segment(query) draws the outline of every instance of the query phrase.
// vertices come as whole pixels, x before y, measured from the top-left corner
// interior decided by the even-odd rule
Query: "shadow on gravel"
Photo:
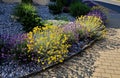
[[[103,6],[113,10],[120,13],[120,4],[119,6],[117,5],[112,4],[99,1],[94,1],[97,3]]]

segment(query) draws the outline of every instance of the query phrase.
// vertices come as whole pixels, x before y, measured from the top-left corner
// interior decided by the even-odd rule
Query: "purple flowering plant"
[[[107,22],[107,17],[108,9],[105,8],[101,6],[95,6],[91,8],[91,11],[86,15],[91,16],[96,16],[102,20],[104,24]]]
[[[104,13],[98,9],[96,9],[91,11],[86,15],[91,16],[96,16],[100,18],[104,23],[106,22],[107,18],[105,14],[106,13]]]
[[[6,58],[6,55],[10,56],[9,55],[10,47],[12,47],[12,45],[10,45],[6,42],[11,38],[7,35],[0,35],[0,58]]]
[[[27,45],[26,47],[27,43],[26,42],[27,36],[28,35],[24,34],[19,33],[21,34],[10,35],[9,33],[7,33],[2,35],[1,34],[0,39],[2,43],[0,45],[3,45],[1,46],[0,47],[0,51],[1,49],[0,54],[0,58],[4,58],[5,59],[12,56],[16,57],[14,58],[20,60],[22,60],[20,59],[25,60],[26,57],[22,57],[26,55],[27,54],[23,54],[27,52],[24,51],[27,51]]]
[[[89,32],[85,31],[85,28],[79,24],[75,22],[71,22],[67,24],[68,25],[63,26],[64,33],[69,34],[70,35],[69,40],[69,42],[73,42],[71,43],[77,42],[84,39],[85,37],[86,36],[87,38],[88,33]],[[85,34],[86,34],[86,35],[85,35]]]
[[[11,50],[12,55],[13,53],[14,55],[16,60],[17,60],[21,63],[27,63],[31,61],[31,56],[33,56],[33,54],[27,52],[28,48],[27,47],[27,39],[26,41],[27,38],[27,34],[18,34],[16,35],[11,38],[11,42],[10,40],[9,43],[9,44],[13,43],[14,48],[13,46]],[[12,39],[13,41],[15,42],[12,42]]]

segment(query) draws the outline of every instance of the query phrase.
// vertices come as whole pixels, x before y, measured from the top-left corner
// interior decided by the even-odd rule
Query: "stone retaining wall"
[[[33,0],[34,3],[42,5],[48,5],[50,1],[51,0]],[[19,3],[23,1],[21,0],[2,0],[2,2],[10,3],[19,2]]]

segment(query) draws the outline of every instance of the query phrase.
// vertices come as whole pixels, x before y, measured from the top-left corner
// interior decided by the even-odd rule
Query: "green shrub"
[[[50,4],[48,5],[50,12],[54,14],[58,14],[62,12],[62,6],[63,6],[61,2],[61,0],[56,0],[56,3],[54,4]]]
[[[32,3],[32,0],[22,0],[22,3]]]
[[[63,61],[65,56],[67,56],[68,51],[68,47],[71,47],[69,46],[71,45],[67,44],[66,43],[68,39],[68,35],[63,34],[63,33],[62,29],[57,27],[58,26],[46,26],[45,29],[44,27],[42,32],[40,29],[41,28],[35,27],[32,32],[30,32],[27,34],[28,38],[27,40],[28,44],[27,43],[28,51],[27,53],[33,53],[35,56],[30,59],[34,59],[32,60],[39,62],[43,64],[45,63],[50,64],[54,62],[61,62]]]
[[[57,4],[49,4],[49,6],[48,6],[51,13],[56,14],[58,14],[62,12],[62,6],[58,6]]]
[[[79,2],[74,2],[76,3],[72,3],[70,6],[70,11],[71,15],[75,16],[75,17],[87,14],[90,10],[90,8],[86,5]]]
[[[65,6],[69,6],[73,3],[78,2],[81,0],[61,0],[62,4]]]
[[[19,5],[15,8],[15,10],[14,15],[18,17],[19,19],[17,20],[21,22],[21,24],[25,27],[23,27],[25,31],[30,31],[34,28],[32,27],[39,26],[43,26],[41,22],[41,19],[37,14],[36,10],[34,6],[30,4],[23,3]]]

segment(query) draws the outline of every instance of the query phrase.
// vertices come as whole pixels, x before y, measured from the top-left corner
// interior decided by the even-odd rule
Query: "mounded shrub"
[[[32,54],[28,53],[27,52],[28,48],[27,47],[27,43],[26,38],[27,40],[27,35],[25,34],[17,34],[13,36],[9,39],[11,40],[8,42],[14,46],[12,48],[11,46],[10,52],[13,53],[11,54],[15,56],[13,56],[15,60],[17,60],[21,63],[27,63],[32,61],[30,57],[28,57]]]
[[[86,5],[79,2],[74,2],[76,3],[72,3],[70,6],[70,11],[71,15],[76,17],[79,16],[87,14],[90,10],[90,9],[91,8]]]
[[[17,45],[21,43],[22,42],[24,38],[21,34],[13,35],[12,35],[8,33],[3,33],[5,34],[0,35],[0,60],[1,58],[0,62],[2,63],[6,60],[12,57],[14,57],[14,54],[18,54],[13,52],[12,53],[12,49],[15,49]],[[20,38],[20,36],[21,36],[21,37]],[[16,50],[16,52],[17,52],[17,51]]]
[[[61,62],[63,61],[65,56],[67,56],[68,50],[67,50],[70,45],[65,43],[68,41],[66,40],[68,40],[68,36],[64,34],[63,33],[62,29],[57,27],[57,26],[48,26],[44,28],[43,27],[43,31],[40,30],[40,28],[36,27],[32,30],[34,31],[28,33],[27,36],[28,34],[28,38],[27,42],[28,42],[27,46],[28,48],[28,52],[26,53],[32,53],[36,55],[30,59],[32,59],[38,62],[41,62],[42,64],[46,63],[50,64],[54,62]]]
[[[42,22],[40,21],[42,20],[37,14],[36,9],[33,5],[24,3],[20,4],[15,8],[15,10],[14,15],[18,17],[18,21],[20,21],[23,26],[23,29],[28,32],[29,31],[30,31],[36,26],[43,26]]]
[[[76,21],[76,25],[77,24],[81,26],[80,35],[81,33],[84,34],[84,38],[85,37],[93,39],[96,39],[94,38],[98,39],[104,37],[104,36],[106,32],[106,30],[102,20],[98,17],[94,16],[80,16],[82,17],[78,17]]]
[[[105,23],[107,19],[106,15],[102,12],[99,10],[93,10],[91,11],[86,15],[91,16],[95,16],[99,18]]]
[[[68,35],[70,35],[68,41],[70,43],[75,43],[76,42],[77,43],[79,41],[80,37],[80,35],[84,35],[81,33],[81,34],[77,31],[80,30],[81,30],[81,26],[80,25],[76,25],[76,23],[75,22],[71,22],[63,26],[63,32]]]
[[[80,0],[59,0],[62,2],[63,6],[70,6],[72,3],[77,2],[83,2]]]
[[[62,12],[62,6],[58,6],[57,4],[49,4],[48,7],[49,7],[49,11],[54,14],[58,14]]]
[[[63,6],[61,2],[61,0],[56,0],[56,3],[54,4],[50,4],[48,5],[50,12],[54,14],[58,14],[62,12],[62,8]]]
[[[103,7],[99,6],[94,6],[88,14],[90,16],[96,16],[100,18],[103,22],[104,23],[106,23],[107,19],[107,15],[106,17],[108,11],[106,11],[108,10]]]

